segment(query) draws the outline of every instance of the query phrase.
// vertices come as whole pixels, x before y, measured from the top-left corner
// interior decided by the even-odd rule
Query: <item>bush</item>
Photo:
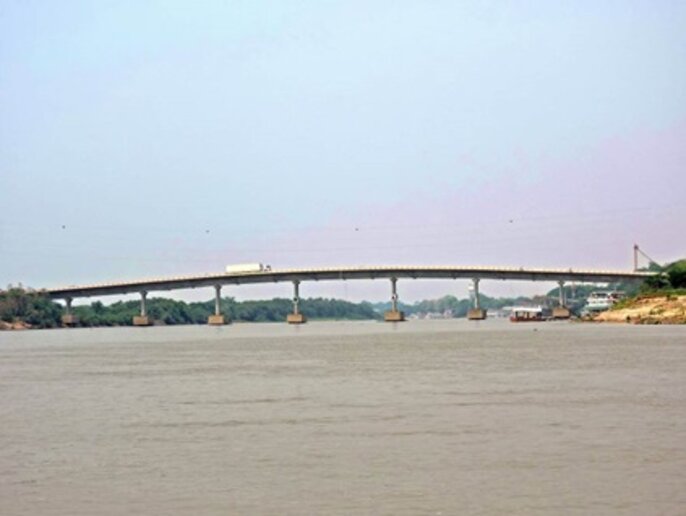
[[[686,260],[681,260],[672,264],[667,267],[667,275],[672,288],[686,288]]]
[[[0,291],[0,320],[8,322],[23,321],[35,327],[42,328],[50,328],[59,326],[61,322],[62,307],[40,292],[27,291],[21,288],[10,288],[6,291]]]

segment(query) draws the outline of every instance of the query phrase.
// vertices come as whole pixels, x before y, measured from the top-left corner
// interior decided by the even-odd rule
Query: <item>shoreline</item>
[[[643,324],[686,324],[686,295],[657,295],[653,294],[632,299],[620,304],[619,307],[602,312],[592,318],[591,322]]]

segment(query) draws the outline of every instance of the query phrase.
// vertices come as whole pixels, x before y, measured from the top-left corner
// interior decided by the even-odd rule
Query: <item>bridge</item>
[[[561,269],[548,269],[513,267],[418,266],[355,266],[349,267],[308,268],[300,269],[269,269],[251,272],[219,273],[65,287],[43,290],[49,297],[66,301],[66,313],[63,317],[63,323],[69,327],[78,321],[71,311],[73,298],[139,293],[141,297],[139,316],[134,317],[134,326],[147,326],[152,324],[146,309],[146,297],[149,292],[192,288],[211,287],[215,288],[215,313],[209,317],[208,324],[219,325],[226,323],[221,312],[221,288],[226,285],[291,282],[293,286],[293,312],[287,316],[287,322],[294,324],[304,323],[306,319],[299,309],[300,296],[299,289],[301,282],[314,281],[388,279],[391,285],[391,309],[385,313],[385,320],[392,322],[404,321],[404,315],[398,308],[397,283],[399,279],[471,279],[474,287],[474,306],[467,316],[474,320],[485,319],[486,311],[479,305],[479,283],[482,279],[498,280],[556,281],[560,287],[559,302],[553,313],[553,317],[568,318],[571,314],[566,307],[563,287],[566,282],[608,283],[622,281],[641,281],[656,274],[651,272]]]

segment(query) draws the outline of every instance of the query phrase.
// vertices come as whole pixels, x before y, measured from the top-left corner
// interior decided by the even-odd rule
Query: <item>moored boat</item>
[[[585,309],[590,312],[596,312],[608,310],[611,307],[618,301],[624,297],[624,293],[620,291],[595,291],[590,293],[589,297],[586,299],[587,303]]]
[[[510,321],[515,322],[529,322],[542,321],[544,320],[543,309],[540,305],[537,307],[513,307],[510,317]]]

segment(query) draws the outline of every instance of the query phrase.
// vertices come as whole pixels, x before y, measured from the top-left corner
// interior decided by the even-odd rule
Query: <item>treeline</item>
[[[398,303],[398,309],[402,311],[407,315],[434,313],[443,313],[450,312],[452,316],[457,318],[466,317],[469,310],[473,308],[472,301],[466,298],[460,299],[452,295],[447,295],[440,298],[432,300],[424,300],[412,304]],[[546,304],[548,300],[547,296],[494,298],[480,293],[479,299],[481,307],[488,310],[499,309],[507,306],[511,306],[523,304]],[[381,302],[373,305],[376,310],[380,312],[391,309],[391,302]]]
[[[5,291],[0,291],[0,321],[7,323],[24,322],[32,327],[43,328],[61,327],[61,317],[64,313],[64,307],[39,292],[28,291],[20,288],[11,288]],[[214,301],[188,303],[166,298],[152,298],[147,300],[147,314],[157,324],[206,324],[209,315],[214,314]],[[240,302],[232,298],[224,298],[221,303],[222,313],[227,320],[250,322],[283,322],[292,310],[292,302],[287,299],[277,298],[270,300]],[[140,313],[140,301],[131,301],[119,301],[105,306],[100,300],[87,305],[74,306],[72,311],[79,321],[78,326],[124,326],[131,325],[134,316]],[[378,319],[380,316],[369,302],[353,303],[336,299],[313,298],[301,300],[300,309],[311,320],[335,319],[354,320]]]
[[[658,291],[665,291],[686,289],[686,259],[682,259],[669,264],[663,267],[655,266],[650,270],[662,270],[663,274],[659,276],[655,276],[647,279],[641,287],[641,292]]]
[[[14,288],[10,287],[7,291],[0,291],[0,321],[6,323],[13,323],[18,322],[25,323],[33,327],[46,328],[61,327],[61,316],[63,312],[63,308],[43,294],[36,292],[24,290],[23,288]]]
[[[221,312],[226,320],[248,322],[284,322],[288,313],[292,313],[292,303],[289,299],[277,298],[271,300],[249,301],[237,301],[232,298],[223,298],[221,304]],[[147,314],[157,324],[206,324],[209,315],[214,314],[214,301],[188,303],[165,298],[152,298],[147,301]],[[300,309],[311,320],[334,319],[356,320],[373,319],[380,317],[369,303],[352,303],[335,299],[312,298],[300,300]],[[84,306],[75,306],[73,312],[84,326],[117,326],[130,325],[133,317],[140,314],[140,301],[120,301],[106,306],[99,302]]]

